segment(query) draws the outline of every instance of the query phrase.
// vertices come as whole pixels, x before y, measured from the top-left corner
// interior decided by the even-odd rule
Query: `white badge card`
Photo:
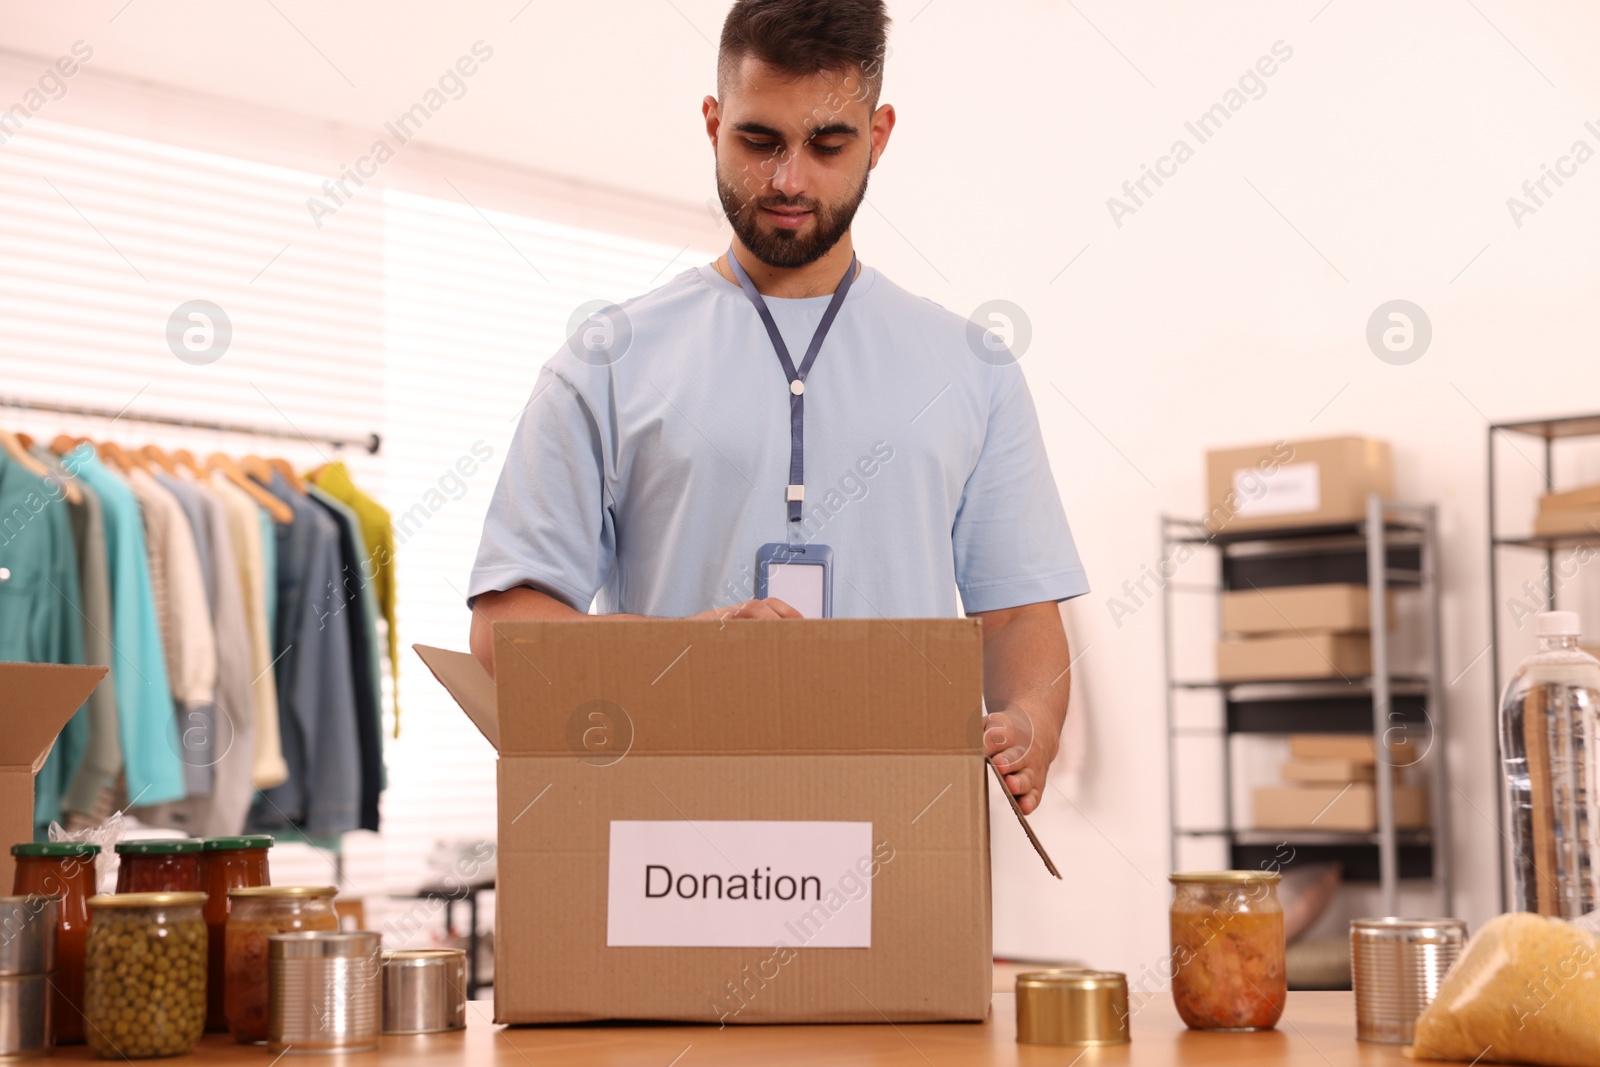
[[[797,609],[804,618],[832,618],[832,553],[828,546],[816,544],[796,545],[769,543],[758,549],[756,591],[757,598],[775,597]]]

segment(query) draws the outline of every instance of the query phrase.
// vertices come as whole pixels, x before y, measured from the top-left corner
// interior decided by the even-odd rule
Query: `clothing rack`
[[[296,429],[287,430],[247,424],[205,420],[165,415],[64,404],[20,398],[0,396],[0,407],[22,410],[38,411],[118,421],[126,421],[236,434],[327,444],[336,449],[358,447],[373,455],[379,454],[382,437],[377,433],[369,433],[363,438],[348,438],[331,435],[303,433]]]

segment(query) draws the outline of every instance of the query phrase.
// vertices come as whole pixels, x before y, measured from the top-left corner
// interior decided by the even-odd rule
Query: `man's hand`
[[[1031,814],[1040,803],[1049,766],[1056,753],[1068,703],[1070,659],[1058,604],[1051,602],[1040,602],[976,614],[983,624],[984,671],[983,677],[985,705],[994,711],[984,721],[984,749],[1024,814]]]
[[[1057,731],[1035,722],[1033,717],[1015,704],[985,716],[983,737],[985,755],[1001,774],[1006,788],[1016,797],[1023,814],[1031,814],[1039,805],[1048,769],[1054,758],[1058,741]]]
[[[799,611],[784,601],[774,597],[759,599],[751,599],[727,607],[711,609],[689,617],[693,619],[711,619],[725,621],[735,619],[770,619],[789,618],[796,619],[804,617]]]

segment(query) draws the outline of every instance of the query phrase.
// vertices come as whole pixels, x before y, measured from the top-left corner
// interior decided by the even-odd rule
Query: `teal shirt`
[[[60,483],[42,478],[0,453],[0,660],[38,663],[79,664],[83,662],[82,604],[69,506]],[[82,759],[89,733],[87,704],[67,722],[35,780],[34,833],[39,837],[60,814],[61,797]]]
[[[104,518],[112,595],[113,680],[115,687],[129,806],[142,806],[180,800],[185,794],[176,718],[157,620],[142,519],[138,504],[127,484],[103,466],[91,447],[83,444],[63,457],[63,466],[100,495]]]

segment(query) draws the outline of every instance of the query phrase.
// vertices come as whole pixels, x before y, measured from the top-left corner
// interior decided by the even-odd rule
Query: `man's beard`
[[[864,170],[862,178],[849,201],[826,206],[808,198],[791,199],[779,195],[756,200],[742,197],[734,185],[724,180],[719,167],[716,176],[718,191],[726,216],[739,240],[763,263],[770,267],[788,269],[806,266],[827,254],[848,230],[866,192],[870,169]],[[759,213],[762,208],[797,207],[813,213],[813,223],[805,233],[773,227],[763,229]]]

